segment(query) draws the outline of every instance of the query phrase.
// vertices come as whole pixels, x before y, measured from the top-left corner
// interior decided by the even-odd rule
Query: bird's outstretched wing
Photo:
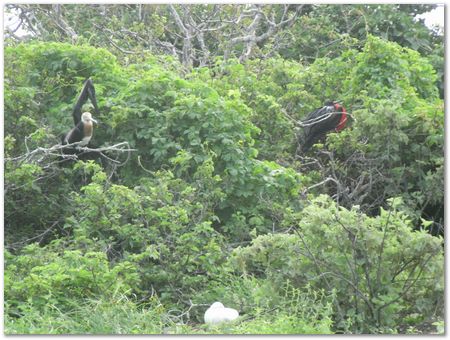
[[[74,107],[72,115],[73,115],[74,123],[75,127],[81,120],[82,111],[82,107],[86,102],[88,98],[93,105],[96,113],[98,113],[98,108],[95,94],[95,90],[92,79],[88,78],[84,83],[81,91],[79,95],[76,103]]]

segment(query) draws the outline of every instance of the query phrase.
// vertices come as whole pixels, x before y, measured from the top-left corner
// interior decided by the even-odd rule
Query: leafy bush
[[[362,214],[356,207],[351,210],[338,207],[335,203],[325,196],[320,196],[300,213],[295,213],[283,222],[296,229],[294,234],[271,234],[260,236],[253,240],[251,246],[236,249],[232,258],[233,267],[243,274],[266,278],[275,288],[280,287],[285,280],[289,279],[293,286],[300,289],[308,285],[316,289],[335,290],[334,319],[336,329],[360,333],[373,332],[391,332],[408,315],[416,313],[420,315],[431,315],[441,299],[443,291],[442,241],[422,231],[412,231],[410,223],[405,214],[395,209],[395,201],[391,211],[381,210],[380,216],[373,218]]]
[[[58,233],[68,205],[63,203],[67,200],[66,194],[75,188],[79,188],[79,177],[68,168],[59,167],[57,155],[49,159],[45,158],[42,162],[30,162],[17,157],[29,153],[38,148],[49,147],[60,142],[59,136],[73,126],[72,109],[83,81],[89,76],[94,79],[99,105],[103,114],[107,95],[117,90],[123,79],[118,76],[120,70],[113,56],[105,50],[98,50],[89,46],[74,46],[69,44],[49,43],[34,43],[5,48],[5,55],[5,130],[6,150],[5,203],[8,215],[5,221],[5,232],[10,248],[18,248],[17,244],[24,240],[37,237],[44,233],[46,237],[42,238],[45,243],[51,234]]]
[[[289,279],[275,286],[269,279],[246,275],[242,276],[234,274],[231,267],[221,275],[219,282],[213,280],[205,290],[201,297],[194,297],[192,302],[202,303],[209,301],[221,301],[227,306],[231,306],[239,310],[240,318],[231,325],[225,325],[217,327],[209,327],[209,331],[213,333],[250,334],[324,334],[331,333],[332,319],[332,304],[334,300],[334,292],[327,293],[322,290],[315,290],[308,286],[300,288],[294,287]]]
[[[212,72],[193,72],[194,76],[209,82],[221,95],[227,98],[240,98],[251,111],[250,120],[259,128],[260,132],[255,140],[255,147],[258,151],[259,159],[273,160],[290,159],[295,143],[295,132],[293,122],[286,116],[285,112],[292,113],[302,108],[310,98],[303,85],[298,82],[304,69],[300,63],[273,58],[264,60],[254,60],[241,64],[236,60],[230,60],[226,62],[218,61]]]
[[[191,186],[176,177],[169,171],[156,172],[152,178],[142,179],[140,185],[130,189],[122,185],[110,184],[98,165],[91,163],[80,163],[77,165],[93,170],[92,182],[82,188],[80,193],[74,193],[72,216],[67,218],[65,227],[73,233],[72,248],[85,248],[105,252],[112,263],[132,262],[139,269],[140,285],[134,285],[134,292],[144,296],[155,289],[163,302],[177,302],[184,294],[191,295],[199,289],[213,276],[220,272],[220,265],[225,260],[221,250],[223,237],[211,227],[215,217],[212,210],[215,204],[214,200],[220,200],[221,194],[205,196],[208,181],[215,181],[211,168],[202,172],[204,178],[193,176],[198,179],[198,186]],[[204,168],[210,166],[205,163]]]
[[[36,43],[32,44],[23,44],[13,48],[9,47],[5,49],[5,79],[5,105],[5,112],[8,117],[5,126],[5,135],[13,135],[17,142],[16,153],[26,151],[22,144],[24,138],[35,130],[21,128],[20,124],[26,116],[29,125],[45,127],[51,127],[48,132],[54,135],[54,144],[59,142],[58,136],[69,129],[73,124],[71,113],[77,96],[85,79],[92,77],[95,83],[97,98],[103,115],[106,102],[106,97],[119,87],[124,85],[119,67],[114,56],[105,50],[96,49],[89,46],[74,46],[69,44],[53,43]]]
[[[164,332],[166,326],[173,326],[175,324],[166,318],[166,309],[154,299],[144,308],[137,307],[136,303],[122,295],[118,295],[113,298],[104,297],[100,300],[89,299],[82,301],[74,301],[74,306],[70,313],[62,311],[56,306],[50,305],[44,310],[38,310],[31,304],[22,309],[27,313],[20,318],[5,313],[5,334],[93,334],[97,335],[112,334],[160,334]]]
[[[167,164],[169,160],[182,154],[187,175],[191,175],[197,166],[213,155],[216,171],[229,173],[233,177],[247,172],[245,168],[249,160],[256,155],[256,151],[252,146],[254,142],[253,136],[257,130],[247,119],[248,109],[241,101],[221,98],[216,91],[198,82],[184,80],[172,73],[155,66],[151,70],[139,75],[139,79],[124,91],[112,110],[110,124],[112,128],[118,128],[115,137],[120,140],[126,140],[140,151],[142,164],[148,169],[153,170]]]
[[[315,101],[310,102],[315,105],[320,105],[316,98],[340,98],[352,117],[350,126],[340,133],[329,133],[325,139],[326,143],[321,144],[308,155],[314,157],[314,163],[307,159],[294,165],[305,175],[313,177],[320,173],[319,183],[325,181],[326,185],[315,187],[314,194],[324,193],[337,197],[340,203],[349,208],[353,205],[359,205],[364,212],[374,215],[378,214],[378,206],[387,207],[387,198],[402,197],[405,204],[404,210],[419,224],[421,218],[434,221],[433,234],[442,233],[443,223],[443,201],[442,190],[436,189],[443,186],[443,147],[444,117],[443,102],[439,99],[436,84],[436,75],[428,61],[416,52],[379,38],[369,36],[361,51],[351,49],[346,51],[336,58],[320,58],[304,71],[298,81]],[[312,110],[313,106],[304,111]]]
[[[124,261],[110,268],[105,253],[101,252],[74,250],[66,250],[60,253],[54,251],[50,248],[41,248],[35,244],[31,244],[23,249],[22,254],[18,256],[5,252],[5,296],[7,313],[16,317],[28,312],[30,308],[36,310],[43,311],[53,308],[60,311],[68,311],[84,301],[97,295],[109,296],[130,294],[131,288],[139,282],[139,278],[136,269],[130,262]]]

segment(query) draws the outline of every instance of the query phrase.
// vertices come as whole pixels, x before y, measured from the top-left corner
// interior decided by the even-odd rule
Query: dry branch
[[[40,164],[50,157],[59,157],[63,160],[72,159],[78,159],[77,155],[73,154],[64,154],[63,151],[68,149],[75,150],[81,154],[89,152],[97,153],[116,164],[122,163],[107,156],[106,156],[104,152],[121,152],[119,153],[137,151],[137,149],[131,149],[128,142],[122,142],[111,146],[107,146],[99,148],[80,147],[79,142],[65,145],[58,144],[49,148],[39,147],[30,151],[25,141],[27,149],[27,153],[13,158],[5,158],[5,162],[16,162],[21,163],[23,162]],[[128,154],[127,160],[128,160],[129,156]]]

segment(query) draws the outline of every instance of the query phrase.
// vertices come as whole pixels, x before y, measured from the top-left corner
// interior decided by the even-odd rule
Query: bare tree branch
[[[169,5],[169,8],[172,15],[173,16],[178,27],[184,34],[183,38],[182,57],[182,64],[188,69],[192,68],[193,62],[193,54],[194,52],[192,48],[192,32],[191,27],[184,23],[179,14],[173,5]],[[186,7],[183,8],[186,10]]]
[[[74,43],[78,38],[78,36],[73,28],[68,25],[66,21],[63,20],[61,4],[53,4],[52,6],[53,12],[56,14],[52,15],[51,13],[47,12],[48,16],[53,18],[56,25],[59,30],[64,34],[71,38],[72,42]]]
[[[116,163],[121,163],[111,159],[103,153],[107,151],[120,152],[132,152],[138,150],[129,148],[128,142],[122,142],[111,146],[107,146],[99,148],[79,147],[79,142],[65,145],[58,144],[53,146],[49,148],[39,147],[31,151],[29,150],[25,154],[12,158],[5,158],[5,162],[16,162],[21,163],[23,162],[41,164],[46,158],[56,156],[61,157],[64,159],[77,159],[77,155],[65,154],[60,151],[67,149],[75,149],[81,153],[90,152],[98,153]]]

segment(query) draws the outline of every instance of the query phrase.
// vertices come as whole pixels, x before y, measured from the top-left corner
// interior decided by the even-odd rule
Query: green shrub
[[[123,77],[115,57],[104,49],[99,49],[89,46],[77,46],[61,43],[34,43],[5,48],[5,113],[8,117],[5,123],[5,135],[12,135],[17,139],[16,152],[24,153],[23,138],[35,130],[21,128],[20,123],[24,116],[35,122],[36,126],[46,126],[54,136],[53,145],[59,142],[59,135],[66,131],[73,125],[72,110],[84,80],[90,77],[94,80],[98,102],[101,113],[99,120],[109,117],[105,111],[106,98],[123,85]]]
[[[195,298],[198,303],[209,301],[222,301],[225,306],[231,306],[239,310],[240,318],[230,326],[208,328],[214,333],[251,334],[326,334],[331,333],[332,319],[332,304],[334,300],[334,292],[327,293],[323,290],[315,290],[308,286],[300,288],[294,287],[289,279],[281,283],[274,284],[269,278],[258,278],[248,275],[240,276],[227,272],[222,275],[220,283],[213,281],[202,295],[201,299]]]
[[[156,172],[152,177],[142,179],[139,186],[132,189],[122,185],[112,184],[107,181],[106,176],[98,167],[94,171],[92,182],[81,189],[81,193],[74,193],[73,210],[72,216],[67,218],[65,227],[73,234],[72,247],[92,249],[105,252],[111,262],[120,264],[128,260],[139,268],[140,285],[135,285],[133,291],[141,296],[155,290],[164,302],[177,302],[184,294],[191,295],[203,286],[210,278],[218,273],[225,257],[221,250],[223,238],[212,226],[215,216],[212,209],[221,198],[221,192],[217,191],[215,196],[210,190],[208,182],[213,183],[219,179],[212,175],[213,168],[207,162],[200,167],[201,176],[194,176],[198,181],[196,185],[192,186],[177,178],[169,171]],[[78,163],[83,167],[89,167],[91,163]]]
[[[5,300],[8,306],[7,310],[11,315],[20,316],[27,313],[31,309],[42,311],[53,308],[60,311],[69,311],[85,300],[99,295],[104,296],[125,295],[131,293],[131,288],[140,282],[136,269],[130,262],[124,261],[111,267],[108,262],[105,253],[101,252],[74,250],[67,250],[60,253],[52,251],[50,247],[46,248],[41,248],[35,244],[31,244],[23,249],[22,253],[16,257],[6,251],[5,258]]]
[[[5,333],[9,335],[18,334],[66,334],[75,335],[134,334],[160,334],[164,332],[165,327],[173,325],[165,308],[154,299],[144,308],[140,307],[123,295],[118,295],[113,298],[102,297],[98,300],[92,299],[74,301],[74,308],[69,312],[60,310],[55,305],[50,305],[44,310],[36,309],[34,305],[28,304],[23,308],[24,316],[19,318],[9,315],[6,308],[5,321]]]
[[[443,186],[443,147],[444,117],[443,102],[439,99],[436,84],[436,75],[428,61],[416,52],[379,38],[369,36],[362,51],[348,50],[336,59],[320,58],[307,68],[299,81],[312,98],[331,98],[341,100],[352,117],[347,128],[340,133],[329,133],[323,143],[314,148],[307,156],[315,157],[316,163],[303,161],[314,165],[292,164],[307,176],[314,176],[314,170],[321,174],[317,182],[327,180],[326,185],[315,187],[313,194],[325,193],[337,197],[340,203],[348,208],[358,204],[363,212],[376,215],[380,206],[387,208],[387,199],[402,196],[406,212],[413,218],[416,226],[420,225],[420,217],[434,222],[433,233],[443,228],[443,201],[442,190],[436,189]],[[321,105],[316,101],[310,101],[315,105]]]
[[[336,329],[360,333],[371,332],[389,332],[402,323],[402,319],[407,315],[417,313],[423,317],[434,314],[437,302],[442,301],[443,287],[443,271],[442,240],[434,237],[423,231],[412,231],[410,223],[404,213],[393,208],[389,211],[381,210],[380,216],[372,218],[363,214],[356,207],[351,210],[338,207],[335,203],[325,196],[320,196],[300,213],[296,213],[284,221],[297,231],[293,234],[277,234],[260,236],[252,241],[252,246],[236,249],[231,264],[243,274],[266,278],[275,287],[280,287],[285,280],[289,279],[293,286],[299,288],[309,285],[315,289],[336,290],[336,302],[334,306],[334,319]]]

